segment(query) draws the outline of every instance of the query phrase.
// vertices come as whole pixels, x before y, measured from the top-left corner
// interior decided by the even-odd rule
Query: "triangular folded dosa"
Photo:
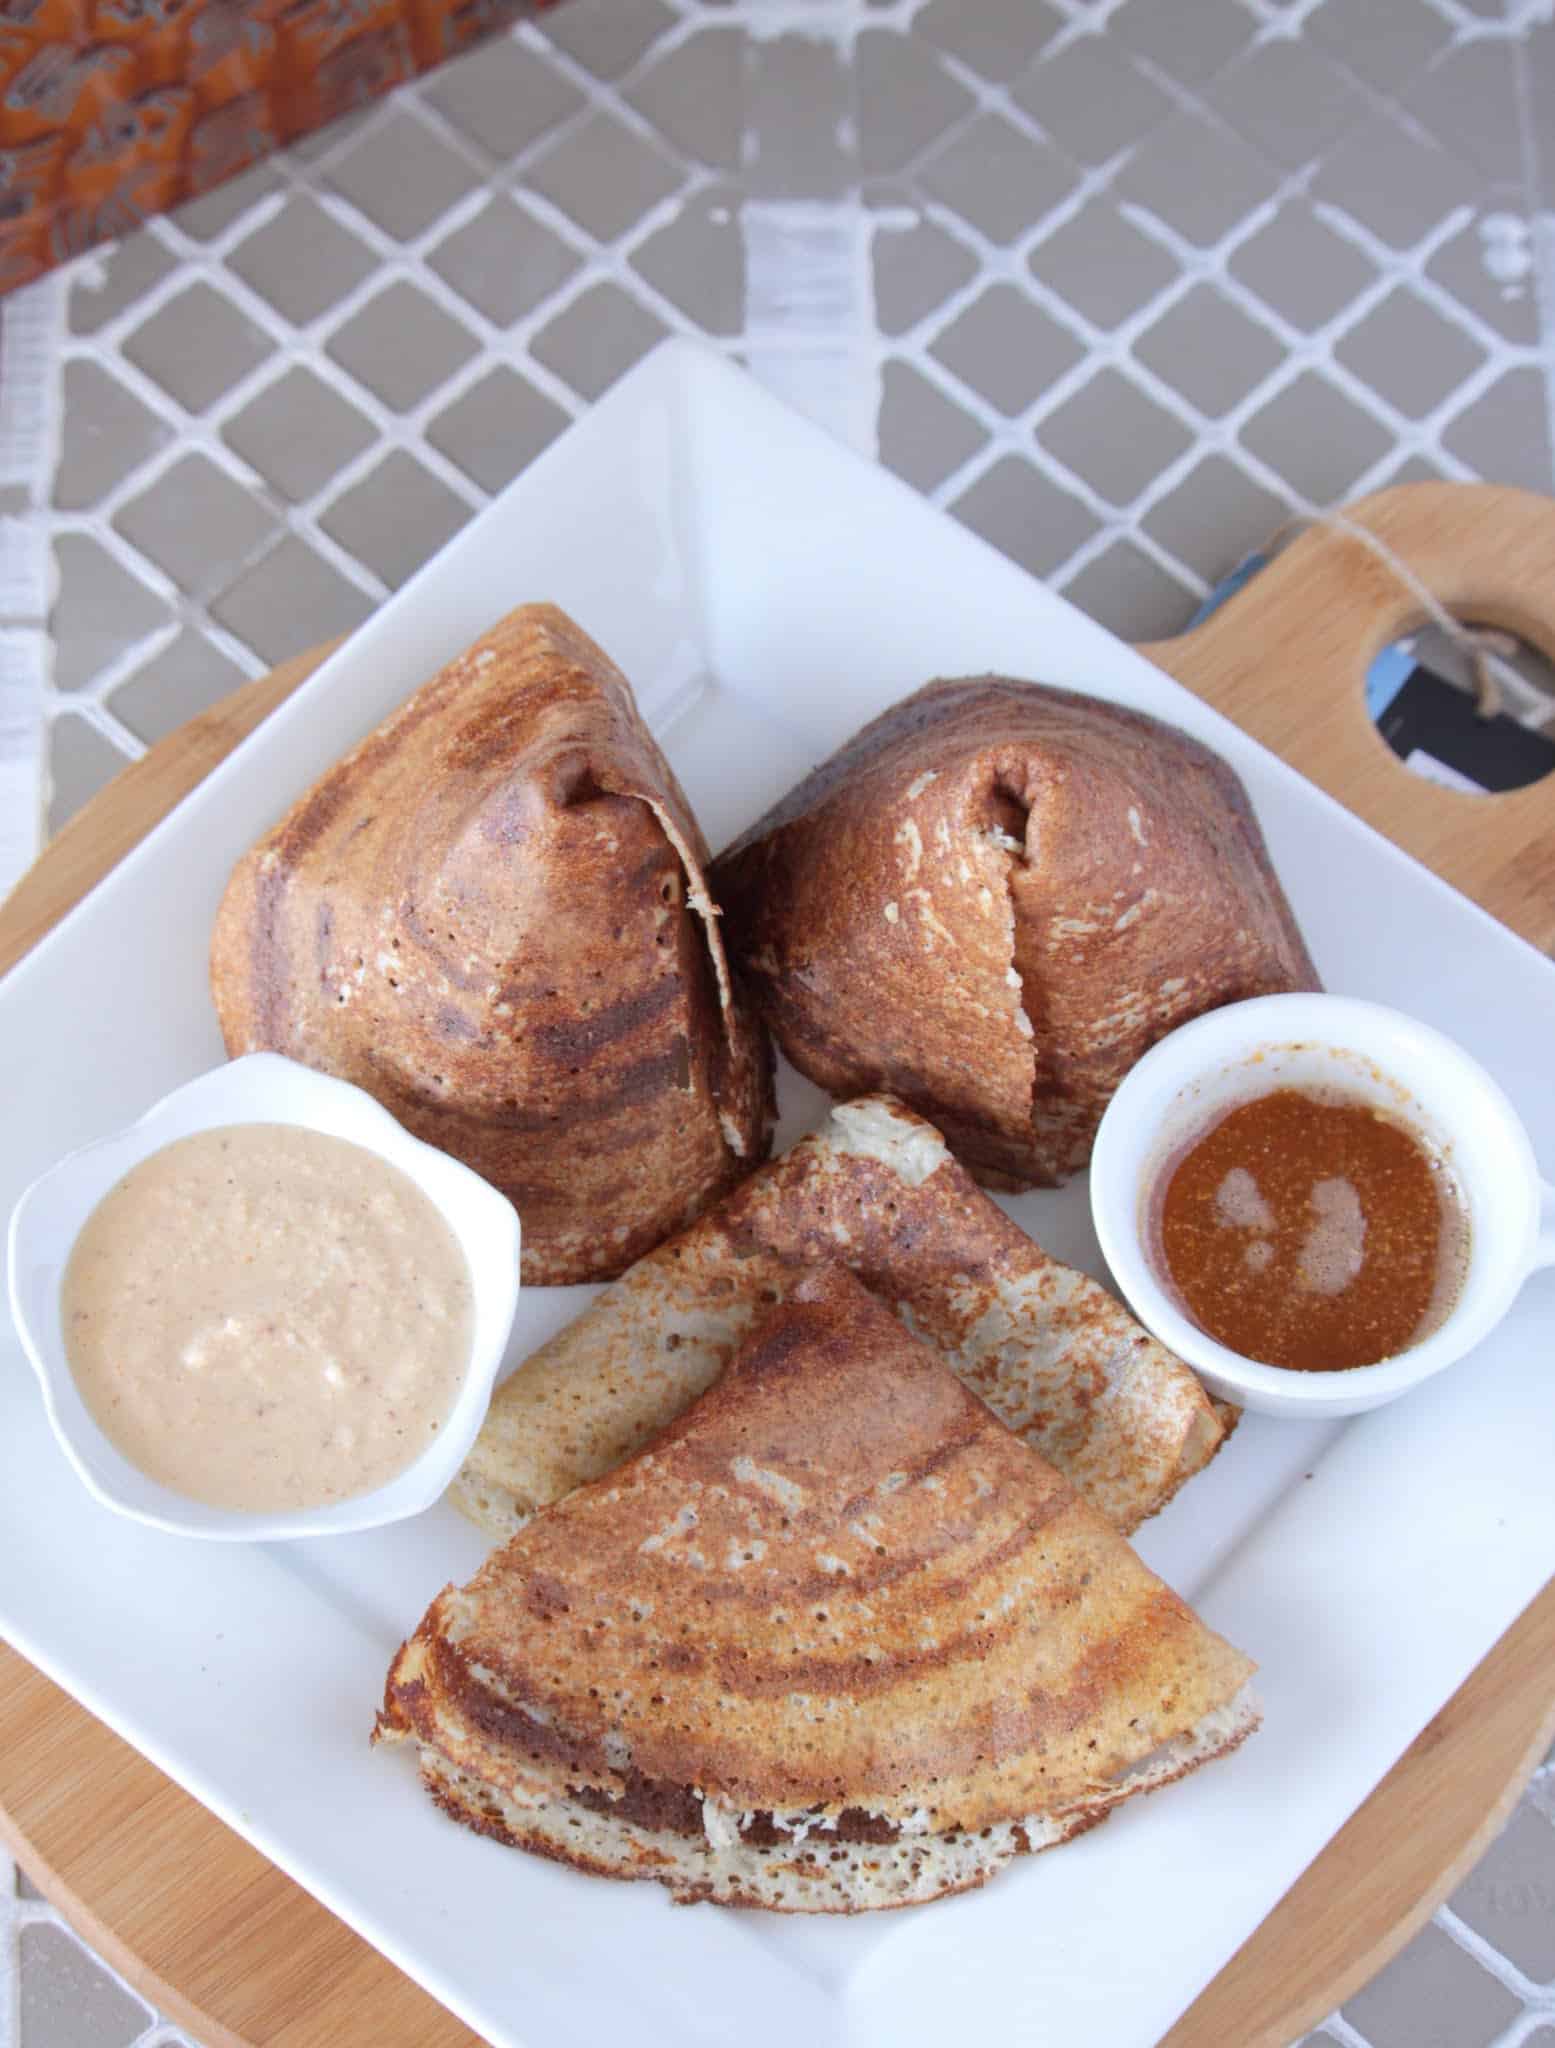
[[[213,936],[212,989],[229,1053],[274,1050],[363,1086],[416,1134],[470,1164],[512,1200],[522,1216],[524,1281],[547,1284],[608,1277],[682,1226],[767,1152],[771,1120],[770,1061],[762,1029],[731,983],[704,876],[708,852],[683,793],[639,716],[627,681],[595,644],[551,605],[517,609],[423,687],[338,763],[236,867]]]
[[[1016,1854],[1066,1840],[1133,1794],[1161,1784],[1234,1745],[1256,1724],[1247,1662],[1137,1560],[1123,1538],[844,1271],[824,1268],[760,1323],[714,1387],[635,1459],[541,1513],[461,1590],[446,1589],[393,1663],[377,1734],[416,1740],[428,1789],[453,1814],[486,1834],[603,1875],[655,1877],[679,1897],[816,1912],[907,1905],[979,1883]]]
[[[1125,1533],[1155,1511],[1219,1449],[1234,1411],[1218,1411],[1193,1374],[1095,1281],[1051,1258],[954,1162],[934,1127],[887,1097],[871,1097],[835,1108],[825,1125],[744,1182],[689,1229],[640,1261],[511,1377],[499,1393],[452,1494],[456,1502],[492,1533],[509,1534],[530,1512],[619,1463],[712,1383],[753,1323],[821,1258],[846,1264],[951,1364],[971,1388]]]

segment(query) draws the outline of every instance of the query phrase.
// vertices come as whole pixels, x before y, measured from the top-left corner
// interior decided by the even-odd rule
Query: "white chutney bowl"
[[[364,1530],[410,1517],[433,1505],[453,1479],[482,1424],[510,1334],[519,1298],[520,1221],[508,1200],[467,1166],[414,1137],[365,1091],[275,1054],[257,1053],[230,1062],[176,1089],[125,1130],[70,1154],[26,1189],[12,1214],[7,1250],[11,1313],[39,1381],[52,1430],[79,1477],[100,1503],[137,1521],[184,1536],[220,1540],[272,1540]],[[460,1391],[442,1430],[391,1482],[324,1507],[263,1513],[227,1509],[191,1499],[151,1478],[119,1451],[95,1421],[83,1399],[68,1362],[61,1307],[63,1278],[75,1240],[100,1201],[140,1162],[177,1140],[221,1126],[289,1124],[355,1143],[405,1173],[445,1220],[468,1265],[472,1293],[472,1337]]]

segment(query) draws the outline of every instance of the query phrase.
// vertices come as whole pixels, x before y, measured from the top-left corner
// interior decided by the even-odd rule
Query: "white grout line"
[[[487,373],[499,345],[509,353],[522,349],[525,371],[542,390],[557,383],[523,344],[638,247],[708,176],[705,172],[638,221],[614,250],[601,250],[538,193],[525,194],[528,206],[583,257],[583,267],[565,289],[509,334],[494,329],[425,265],[429,253],[485,204],[486,192],[473,190],[411,245],[399,246],[336,193],[318,187],[329,167],[407,109],[450,143],[458,132],[412,88],[392,105],[383,105],[339,147],[303,170],[290,161],[283,167],[292,189],[311,189],[314,199],[372,247],[380,260],[377,271],[299,337],[220,263],[224,253],[280,209],[285,193],[266,194],[210,244],[197,247],[171,222],[159,222],[154,232],[183,259],[183,267],[124,313],[92,346],[109,348],[201,272],[297,359],[367,412],[377,430],[376,444],[330,480],[311,505],[282,508],[284,524],[370,597],[383,594],[380,581],[336,543],[317,517],[377,466],[385,447],[404,446],[468,504],[484,499],[424,438],[427,422]],[[833,423],[855,445],[872,446],[871,421],[878,408],[880,366],[885,356],[869,315],[868,226],[858,240],[836,219],[828,237],[813,218],[751,208],[747,237],[755,264],[751,304],[757,312],[770,301],[774,318],[757,320],[757,366],[768,380]],[[409,271],[421,290],[487,346],[405,417],[392,413],[317,349],[384,285],[387,276]],[[584,95],[579,111],[537,139],[492,181],[511,187],[515,176],[582,126],[605,101],[614,117],[647,136],[653,131],[615,89],[602,84],[527,26],[516,34],[559,73],[570,76]],[[198,438],[217,465],[257,487],[258,479],[209,434],[275,378],[277,361],[270,357],[223,396],[207,421],[191,420],[121,356],[115,369],[157,413],[179,412],[185,439]],[[1181,417],[1202,448],[1219,446],[1248,470],[1262,469],[1230,441],[1237,419],[1207,423],[1142,366],[1121,354],[1116,365],[1163,408]],[[992,445],[955,480],[963,490],[1014,442],[1031,459],[1024,432],[1063,402],[1084,379],[1083,367],[1042,395],[1031,415],[1012,424],[983,417]],[[795,243],[804,248],[811,285],[824,271],[833,290],[807,303],[767,291],[763,279],[777,275]],[[1396,447],[1376,466],[1380,473],[1397,464],[1398,450],[1422,449],[1450,472],[1471,473],[1431,443],[1430,422],[1418,427],[1394,414],[1380,418]],[[849,40],[861,19],[878,19],[843,0],[823,0],[800,9],[807,32]],[[1173,251],[1184,272],[1132,324],[1142,330],[1210,268],[1198,252]],[[179,457],[169,449],[124,480],[96,511],[104,518]],[[1111,165],[1082,182],[1025,240],[1033,243],[1071,214],[1111,174]],[[131,650],[103,674],[91,695],[98,701],[149,655],[150,641]],[[996,99],[1017,126],[1040,138],[1040,130],[1003,93],[965,74],[983,103]],[[955,221],[962,237],[978,243],[984,277],[1024,254],[992,250],[968,224]],[[1121,508],[1089,507],[1110,528],[1136,519],[1150,504]],[[1479,387],[1467,382],[1443,406],[1444,419],[1475,397],[1495,371],[1483,370]],[[97,536],[132,574],[143,559],[117,536]],[[1067,0],[1072,27],[1089,27],[1104,19],[1111,6],[1082,8]],[[789,26],[796,19],[795,0],[770,0],[761,19]],[[1147,535],[1141,542],[1169,574],[1190,574]],[[1283,388],[1279,373],[1243,403],[1248,414]],[[653,303],[657,295],[635,273],[618,279],[634,298]],[[1074,490],[1078,482],[1063,466],[1035,457],[1061,488]],[[1348,395],[1376,416],[1379,407],[1368,388],[1354,379]],[[1367,301],[1351,308],[1352,324],[1389,289],[1386,272]],[[954,398],[975,417],[982,408],[977,395],[953,383]],[[1179,85],[1163,80],[1180,103],[1203,114],[1201,102]],[[1281,480],[1263,472],[1256,479],[1290,502],[1297,499]],[[1105,530],[1065,568],[1068,573],[1111,538]],[[1248,293],[1246,307],[1268,327],[1282,326]],[[661,54],[661,43],[651,44],[623,85]],[[686,14],[662,41],[672,47],[689,33]],[[1462,324],[1463,312],[1449,296],[1439,295],[1440,309]],[[691,324],[661,301],[655,308],[673,327]],[[1030,296],[1041,297],[1041,285],[1021,271],[1018,284]],[[197,623],[214,638],[223,631],[196,606]],[[578,403],[568,387],[548,391],[571,411]],[[1083,327],[1065,301],[1055,300],[1057,316]],[[1221,250],[1215,282],[1231,297]],[[1174,473],[1158,484],[1151,503],[1180,481]],[[257,655],[235,642],[247,669],[260,666]],[[1106,344],[1091,333],[1092,361],[1105,358]],[[466,141],[462,152],[474,166],[485,155]],[[1336,384],[1346,381],[1330,358],[1322,367]],[[1291,360],[1282,371],[1287,383],[1305,366]],[[188,605],[167,587],[163,596],[182,612]],[[957,310],[952,300],[937,315],[942,323]],[[272,536],[254,553],[256,561],[276,543]]]
[[[939,304],[910,337],[900,337],[887,352],[905,355],[989,435],[987,443],[934,491],[935,502],[951,503],[1013,451],[1086,506],[1101,528],[1048,577],[1060,588],[1124,533],[1168,574],[1203,591],[1204,581],[1157,544],[1139,523],[1209,452],[1218,452],[1285,503],[1304,511],[1319,509],[1236,440],[1236,430],[1306,371],[1315,370],[1381,426],[1392,444],[1349,488],[1354,495],[1375,487],[1412,454],[1422,454],[1446,475],[1470,480],[1477,472],[1445,450],[1440,435],[1462,411],[1519,361],[1539,361],[1538,349],[1518,349],[1424,274],[1429,259],[1471,216],[1471,208],[1458,208],[1411,250],[1395,251],[1337,209],[1318,207],[1319,217],[1360,246],[1377,268],[1375,280],[1314,336],[1294,329],[1232,276],[1228,260],[1288,199],[1305,194],[1321,159],[1282,175],[1273,197],[1254,209],[1212,249],[1202,251],[1136,203],[1121,202],[1122,215],[1169,251],[1179,274],[1116,330],[1098,330],[1034,274],[1030,260],[1042,242],[1111,182],[1131,150],[1082,176],[1075,188],[1010,248],[992,243],[972,223],[929,200],[921,211],[975,254],[976,266],[971,283]],[[1128,506],[1114,507],[1031,438],[1033,429],[1083,387],[1100,363],[1109,363],[1188,430],[1195,444]],[[1006,279],[1084,341],[1086,356],[1012,420],[917,350],[945,329],[997,276]],[[1281,342],[1282,362],[1220,419],[1208,419],[1128,352],[1128,346],[1202,280]],[[1331,346],[1359,324],[1401,283],[1477,342],[1486,359],[1422,420],[1410,420],[1337,360]],[[1047,141],[1043,129],[999,87],[990,87],[966,67],[947,60],[965,87],[1034,141]],[[1201,96],[1135,58],[1184,112],[1222,129],[1227,123]],[[1459,40],[1484,27],[1449,9]],[[1392,105],[1362,80],[1356,81],[1374,107]],[[925,158],[946,146],[943,134],[924,152]],[[1404,124],[1425,135],[1414,118],[1402,113]],[[1080,10],[1064,0],[1077,27]]]
[[[0,376],[0,489],[21,501],[21,511],[0,517],[0,896],[6,892],[36,855],[42,836],[44,704],[49,682],[50,650],[46,631],[51,569],[46,518],[57,461],[59,435],[57,355],[63,303],[62,282],[50,276],[8,302],[3,313],[4,374]]]
[[[1379,274],[1323,327],[1309,334],[1291,326],[1230,274],[1228,259],[1274,215],[1284,194],[1278,191],[1209,250],[1198,249],[1142,207],[1124,201],[1119,211],[1171,254],[1179,274],[1112,331],[1096,328],[1030,270],[1029,259],[1058,223],[1077,210],[1073,194],[1009,250],[992,244],[969,224],[930,202],[924,212],[974,250],[979,265],[970,284],[935,308],[908,339],[920,347],[933,342],[1000,274],[1078,335],[1085,355],[1012,420],[1005,417],[930,355],[915,355],[914,365],[987,430],[990,442],[932,494],[939,503],[951,502],[1013,448],[1078,499],[1107,527],[1057,573],[1062,580],[1123,530],[1173,575],[1200,580],[1139,528],[1141,522],[1210,452],[1219,452],[1284,502],[1305,512],[1318,509],[1235,438],[1240,428],[1301,376],[1314,369],[1382,427],[1391,444],[1351,489],[1360,494],[1411,452],[1424,452],[1445,472],[1469,479],[1475,473],[1442,447],[1439,433],[1516,359],[1535,359],[1537,351],[1517,350],[1469,313],[1458,317],[1486,350],[1486,361],[1420,422],[1403,416],[1335,358],[1332,345],[1359,324],[1404,280],[1420,289],[1425,264],[1468,218],[1468,208],[1455,210],[1410,251],[1394,251],[1337,212],[1329,223],[1364,248]],[[1100,365],[1110,365],[1185,428],[1191,445],[1129,504],[1114,507],[1031,437],[1034,429],[1083,389]],[[1278,341],[1282,355],[1272,370],[1220,418],[1207,417],[1131,353],[1132,344],[1203,280]],[[1287,180],[1290,191],[1302,189],[1305,173]],[[1427,282],[1422,297],[1446,298]]]
[[[1524,198],[1531,248],[1539,334],[1542,345],[1548,439],[1555,472],[1555,191],[1545,193],[1544,179],[1555,179],[1555,149],[1549,149],[1535,109],[1526,44],[1519,38],[1512,50],[1524,185]],[[1549,0],[1538,0],[1534,6],[1518,6],[1518,0],[1507,0],[1511,19],[1529,27],[1540,26],[1555,34]],[[1555,109],[1544,109],[1545,122],[1555,116]]]
[[[1321,2032],[1326,2034],[1342,2048],[1371,2048],[1366,2039],[1340,2012],[1334,2012],[1322,2024]]]
[[[746,271],[744,345],[750,370],[767,388],[869,458],[876,455],[881,376],[874,310],[871,232],[855,185],[825,202],[745,199],[740,209]],[[746,25],[758,41],[793,32],[829,44],[842,68],[867,11],[859,0],[747,0]],[[844,117],[837,141],[858,172],[856,102]],[[747,122],[744,142],[754,142]]]
[[[0,2048],[19,2048],[20,2028],[20,1985],[19,1922],[15,1889],[15,1867],[4,1850],[0,1846]]]
[[[1488,1940],[1457,1915],[1449,1905],[1443,1905],[1433,1915],[1433,1923],[1490,1974],[1529,2011],[1555,2023],[1555,1983],[1541,1984],[1532,1981]]]
[[[741,208],[746,268],[745,352],[752,373],[777,395],[864,455],[876,455],[880,384],[879,354],[874,338],[869,232],[860,207],[846,203],[747,202]]]

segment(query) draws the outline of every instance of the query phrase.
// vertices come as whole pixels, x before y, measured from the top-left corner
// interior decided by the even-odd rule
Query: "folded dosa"
[[[1015,1855],[1066,1840],[1120,1803],[1234,1746],[1257,1722],[1247,1685],[1253,1667],[1139,1562],[1121,1536],[844,1271],[823,1268],[759,1324],[713,1388],[631,1461],[539,1514],[464,1586],[441,1594],[392,1664],[376,1735],[415,1740],[428,1790],[452,1814],[486,1835],[605,1876],[657,1878],[679,1898],[814,1912],[908,1905],[979,1883]]]
[[[771,1119],[770,1059],[763,1030],[731,982],[704,876],[708,852],[685,797],[639,716],[627,681],[598,647],[555,607],[534,604],[514,612],[417,692],[339,763],[237,864],[218,914],[212,950],[212,991],[229,1053],[274,1050],[363,1086],[416,1134],[469,1164],[511,1198],[522,1216],[525,1283],[557,1283],[609,1277],[684,1223],[767,1153]]]
[[[729,948],[775,1036],[796,1066],[837,1097],[885,1088],[934,1120],[958,1156],[993,1186],[1055,1184],[1086,1165],[1100,1116],[1125,1073],[1159,1037],[1198,1014],[1234,1000],[1319,985],[1240,780],[1219,756],[1170,724],[1076,693],[995,677],[932,683],[869,724],[718,858],[711,873]]]
[[[493,1533],[508,1534],[536,1509],[618,1465],[714,1381],[752,1325],[820,1260],[842,1262],[936,1350],[1011,1429],[1059,1468],[1088,1500],[1125,1533],[1155,1511],[1220,1447],[1235,1411],[1218,1411],[1193,1374],[1091,1278],[1047,1256],[953,1160],[935,1127],[889,1098],[871,1097],[834,1108],[826,1124],[749,1178],[690,1228],[638,1262],[505,1382],[451,1494],[458,1505]]]

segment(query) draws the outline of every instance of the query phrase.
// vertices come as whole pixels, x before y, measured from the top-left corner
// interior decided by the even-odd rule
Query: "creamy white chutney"
[[[195,1500],[226,1508],[260,1512],[326,1506],[384,1485],[416,1459],[450,1416],[469,1363],[473,1328],[472,1286],[466,1258],[436,1207],[402,1171],[364,1147],[299,1126],[257,1123],[221,1127],[180,1139],[140,1162],[97,1205],[74,1244],[63,1280],[62,1318],[69,1365],[91,1415],[118,1449],[149,1476]]]

